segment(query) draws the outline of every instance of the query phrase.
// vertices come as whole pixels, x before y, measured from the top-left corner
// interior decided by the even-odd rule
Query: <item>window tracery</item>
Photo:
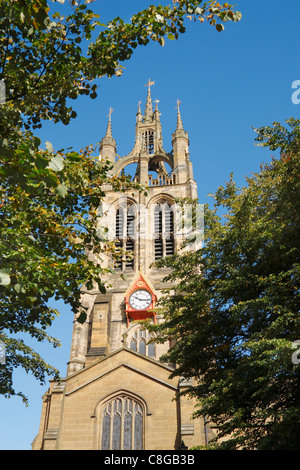
[[[143,434],[144,412],[144,407],[139,401],[132,397],[125,394],[121,394],[105,403],[102,408],[101,418],[101,450],[143,450]]]
[[[140,328],[139,328],[137,329],[136,329],[130,340],[130,349],[146,356],[154,358],[155,356],[155,345],[153,342],[149,342],[154,336],[154,334],[149,332],[148,330]]]

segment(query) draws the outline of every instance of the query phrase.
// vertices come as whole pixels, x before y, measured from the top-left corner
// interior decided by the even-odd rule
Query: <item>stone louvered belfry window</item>
[[[119,207],[116,212],[115,229],[116,247],[130,253],[134,253],[135,247],[135,209],[133,205],[129,205],[128,207]],[[134,270],[134,257],[126,256],[126,258],[119,260],[115,262],[115,269],[123,271],[126,270]]]
[[[137,400],[132,397],[125,394],[121,394],[105,403],[102,408],[101,418],[101,450],[143,450],[143,437],[144,413],[142,404]]]
[[[174,216],[173,209],[172,205],[165,202],[162,203],[157,203],[154,208],[154,259],[157,260],[166,256],[170,256],[174,254]]]
[[[143,146],[143,150],[147,152],[149,154],[153,154],[154,152],[154,131],[152,130],[146,130],[142,135]]]

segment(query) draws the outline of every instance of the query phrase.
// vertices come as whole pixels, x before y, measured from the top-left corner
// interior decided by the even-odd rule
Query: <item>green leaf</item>
[[[14,290],[18,293],[25,293],[25,291],[24,287],[20,284],[15,284],[14,286]]]
[[[53,187],[57,187],[58,185],[58,180],[55,174],[53,173],[50,174],[45,176],[45,180],[48,186]]]
[[[60,155],[56,155],[51,159],[49,163],[48,168],[52,169],[54,171],[61,171],[64,167],[64,160],[62,156]]]
[[[25,184],[27,184],[27,186],[31,187],[35,187],[35,188],[39,187],[40,183],[33,183],[29,182]]]
[[[106,294],[106,290],[105,286],[101,284],[99,287],[99,289],[102,294]]]
[[[48,164],[48,160],[40,155],[37,155],[36,158],[36,165],[37,169],[42,169],[46,168]]]
[[[235,12],[233,16],[233,21],[240,21],[242,17],[242,13],[240,12]]]
[[[77,319],[78,322],[82,324],[86,321],[87,316],[86,312],[81,312],[78,318]]]
[[[169,38],[167,39],[174,40],[175,40],[175,38],[174,34],[170,33],[169,33],[167,37]]]
[[[69,160],[77,162],[81,160],[82,156],[80,155],[76,152],[70,152],[72,153],[68,154],[68,158]]]
[[[60,196],[64,198],[66,195],[68,191],[68,189],[64,184],[60,184],[62,185],[57,186],[55,190],[56,193]]]
[[[53,153],[53,148],[52,144],[48,141],[46,141],[45,145],[46,149],[49,153]]]
[[[2,270],[4,269],[0,270],[0,285],[7,286],[10,284],[11,280],[9,275],[6,270]]]

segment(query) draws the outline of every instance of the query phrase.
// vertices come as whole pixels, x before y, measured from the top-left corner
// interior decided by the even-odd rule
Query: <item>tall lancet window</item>
[[[134,270],[134,261],[135,239],[135,205],[130,205],[126,207],[120,206],[116,212],[115,227],[116,247],[123,251],[126,251],[128,254],[115,262],[115,269],[124,271],[125,270]]]
[[[157,260],[163,257],[173,255],[175,250],[174,247],[174,214],[172,205],[165,202],[156,204],[154,208],[154,259]]]
[[[101,416],[101,450],[143,450],[143,439],[144,407],[139,401],[127,395],[123,394],[112,399],[103,405]]]

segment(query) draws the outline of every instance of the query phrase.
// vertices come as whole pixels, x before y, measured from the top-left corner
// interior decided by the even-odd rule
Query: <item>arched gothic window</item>
[[[134,270],[134,255],[133,257],[135,246],[135,205],[130,205],[126,207],[119,207],[116,212],[115,229],[116,247],[129,253],[126,257],[115,262],[115,269],[124,271],[125,270]]]
[[[125,394],[118,395],[104,404],[101,411],[101,450],[142,450],[143,446],[144,407],[140,402],[132,397]]]
[[[173,206],[165,202],[156,204],[154,208],[154,259],[157,260],[163,257],[173,255],[175,250],[174,237],[174,219]]]
[[[149,342],[149,341],[154,335],[147,330],[145,329],[140,328],[135,331],[130,340],[130,349],[146,356],[154,358],[155,356],[155,345],[153,342]]]

